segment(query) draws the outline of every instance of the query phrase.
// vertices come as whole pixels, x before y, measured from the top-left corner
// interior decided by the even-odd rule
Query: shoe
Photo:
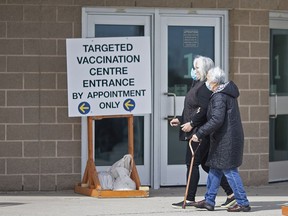
[[[237,204],[235,205],[234,206],[227,209],[228,212],[247,212],[251,210],[251,208],[248,204],[248,206],[241,206]]]
[[[172,206],[174,208],[182,208],[184,203],[184,201],[182,201],[178,203],[173,203]],[[194,207],[194,204],[197,202],[193,201],[186,200],[185,208],[186,207]]]
[[[235,205],[233,204],[236,204],[236,200],[234,196],[230,197],[232,198],[227,198],[225,202],[226,203],[224,203],[220,206],[223,208],[227,208]]]
[[[213,206],[209,204],[204,200],[197,202],[193,205],[197,208],[204,208],[208,210],[209,211],[214,211],[214,206]]]

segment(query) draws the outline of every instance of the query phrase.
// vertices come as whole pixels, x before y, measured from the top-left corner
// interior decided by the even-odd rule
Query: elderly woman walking
[[[244,143],[244,136],[237,99],[239,95],[238,87],[231,81],[225,83],[225,76],[224,71],[217,67],[209,70],[207,77],[206,86],[213,92],[210,99],[207,114],[207,122],[192,136],[192,140],[195,142],[210,134],[210,147],[206,164],[210,168],[207,181],[207,190],[205,196],[205,200],[196,203],[195,207],[200,208],[204,208],[210,211],[214,211],[215,200],[222,177],[224,174],[229,184],[233,191],[237,204],[234,206],[227,209],[228,212],[246,212],[251,210],[241,178],[238,171],[238,167],[242,164]]]
[[[214,67],[214,62],[210,58],[201,56],[197,56],[193,63],[195,70],[191,70],[192,85],[185,98],[184,107],[181,118],[175,118],[170,121],[170,126],[177,126],[181,125],[179,136],[180,140],[187,141],[186,158],[187,172],[186,177],[188,181],[188,178],[190,166],[193,166],[193,169],[189,184],[186,203],[183,201],[171,204],[175,208],[182,208],[183,204],[187,207],[193,207],[195,203],[195,198],[198,184],[200,176],[199,167],[201,165],[204,171],[208,173],[209,167],[205,166],[209,148],[209,136],[202,136],[202,142],[198,150],[192,165],[191,162],[192,154],[189,147],[188,148],[188,143],[192,136],[197,130],[197,128],[204,124],[207,120],[206,118],[207,108],[209,103],[209,99],[212,93],[205,84],[207,74],[208,70]],[[221,180],[221,186],[222,186],[227,195],[226,202],[221,205],[223,207],[228,207],[236,203],[233,192],[227,181],[225,177]],[[192,142],[192,147],[194,152],[198,148],[199,144],[198,142]]]

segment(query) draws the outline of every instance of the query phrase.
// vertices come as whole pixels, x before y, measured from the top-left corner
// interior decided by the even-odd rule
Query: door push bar
[[[168,116],[163,119],[168,120],[173,120],[171,119],[176,118],[176,94],[175,93],[171,93],[167,92],[169,93],[164,93],[165,96],[166,94],[169,98],[169,96],[173,96],[173,100],[174,98],[173,103],[174,101],[173,106],[174,111],[173,114],[175,116],[171,117]]]
[[[273,116],[272,114],[270,118],[274,118],[273,119],[277,118],[277,114],[278,116],[277,112],[277,108],[278,104],[277,99],[278,101],[277,94],[278,93],[272,93],[271,96],[275,96],[275,101],[274,99],[275,103],[275,112]]]

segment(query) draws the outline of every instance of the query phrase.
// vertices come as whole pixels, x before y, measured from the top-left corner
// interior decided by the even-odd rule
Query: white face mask
[[[196,69],[195,71],[192,67],[191,72],[191,78],[196,81],[199,80],[196,74]]]
[[[212,91],[212,87],[211,89],[210,84],[207,80],[205,83],[207,88],[208,88],[208,90]]]

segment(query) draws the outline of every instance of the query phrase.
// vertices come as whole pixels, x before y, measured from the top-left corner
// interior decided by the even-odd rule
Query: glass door
[[[287,135],[288,127],[288,60],[288,19],[280,19],[282,20],[273,19],[270,23],[270,113],[269,123],[270,127],[270,136],[269,141],[270,145],[269,156],[269,182],[288,180],[288,133]]]
[[[193,60],[196,55],[201,55],[209,57],[215,61],[216,65],[221,65],[221,46],[220,19],[205,17],[161,17],[161,51],[164,53],[161,56],[161,72],[162,76],[161,89],[162,93],[161,100],[161,110],[162,116],[161,131],[163,134],[161,144],[161,185],[186,185],[186,168],[185,161],[187,141],[179,141],[179,127],[171,127],[168,122],[175,116],[181,116],[185,96],[191,85],[192,81],[190,74],[191,69],[193,64]],[[201,172],[200,184],[205,184],[207,175],[202,169]]]
[[[97,171],[107,170],[111,165],[128,153],[128,125],[127,118],[108,118],[94,121],[94,156],[95,164],[97,167]],[[87,17],[87,37],[135,37],[150,36],[150,16],[140,16],[134,17],[122,15],[100,14],[93,14]],[[137,166],[137,169],[140,179],[142,185],[150,185],[150,165],[149,150],[150,152],[149,141],[150,133],[149,129],[150,121],[150,115],[143,115],[139,116],[134,116],[134,159]],[[82,154],[82,164],[87,159],[87,155]]]

